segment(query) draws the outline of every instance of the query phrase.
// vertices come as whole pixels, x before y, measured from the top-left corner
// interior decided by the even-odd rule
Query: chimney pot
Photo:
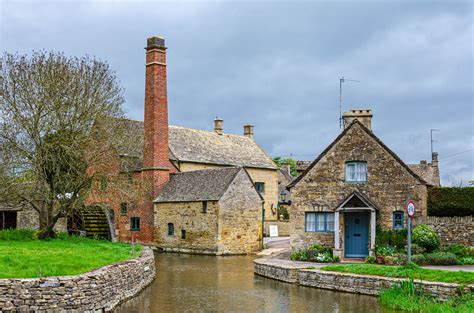
[[[253,125],[248,124],[243,126],[244,130],[244,136],[249,138],[253,138],[254,133],[253,129]]]
[[[223,119],[216,117],[214,121],[214,130],[218,135],[222,135],[223,133]]]
[[[372,130],[371,126],[372,116],[373,118],[372,110],[370,109],[352,109],[348,112],[343,113],[343,116],[344,128],[346,128],[356,119],[360,122],[366,127],[370,130]]]

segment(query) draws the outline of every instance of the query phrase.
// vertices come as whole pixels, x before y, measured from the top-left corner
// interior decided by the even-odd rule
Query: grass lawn
[[[130,244],[122,243],[114,243],[107,241],[90,239],[79,237],[69,237],[63,234],[59,239],[44,240],[44,241],[27,238],[13,238],[16,236],[2,236],[3,231],[0,231],[0,278],[33,278],[38,277],[38,273],[41,267],[42,276],[56,276],[73,275],[89,271],[105,265],[120,262],[131,258],[131,251]],[[140,246],[136,246],[137,256],[141,248]]]
[[[389,266],[369,264],[348,264],[346,265],[333,265],[322,267],[321,270],[367,275],[404,278],[408,276],[408,277],[416,279],[422,278],[420,279],[427,281],[431,281],[453,283],[470,284],[474,284],[474,272],[454,271],[449,271],[429,269],[425,269],[413,266],[406,267],[402,266]]]

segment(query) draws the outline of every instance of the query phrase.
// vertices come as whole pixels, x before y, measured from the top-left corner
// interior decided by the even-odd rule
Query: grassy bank
[[[379,296],[382,305],[389,308],[411,312],[438,313],[455,313],[474,312],[474,299],[472,294],[466,294],[462,296],[451,299],[445,302],[441,302],[427,295],[420,294],[413,285],[413,283],[408,280],[398,286],[382,291]]]
[[[368,264],[348,264],[346,265],[334,265],[322,267],[321,270],[367,275],[371,275],[387,277],[394,277],[403,278],[407,277],[417,279],[421,278],[422,280],[429,281],[466,284],[474,284],[474,272],[452,271],[447,271],[421,268],[416,266],[388,266]]]
[[[62,234],[57,239],[43,240],[45,241],[34,239],[34,231],[14,231],[0,231],[0,278],[33,278],[38,277],[40,270],[42,276],[56,276],[73,275],[93,270],[102,266],[126,260],[131,258],[130,245],[125,243],[114,243],[102,240],[97,240],[81,237],[72,237]],[[136,249],[138,255],[141,247],[137,245]]]

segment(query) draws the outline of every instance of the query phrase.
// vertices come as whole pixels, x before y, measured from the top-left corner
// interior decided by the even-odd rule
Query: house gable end
[[[311,163],[305,171],[290,184],[289,184],[287,188],[290,189],[294,187],[303,180],[304,180],[308,173],[322,160],[328,155],[330,151],[337,147],[340,142],[346,138],[346,136],[352,135],[358,129],[360,129],[362,134],[363,134],[369,138],[379,146],[383,150],[387,153],[407,172],[419,182],[424,185],[430,185],[419,176],[407,165],[391,150],[377,137],[373,133],[357,120],[354,120],[331,144],[327,146],[325,150]]]

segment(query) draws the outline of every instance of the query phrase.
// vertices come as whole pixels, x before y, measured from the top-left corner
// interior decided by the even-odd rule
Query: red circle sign
[[[415,203],[411,200],[410,200],[407,205],[406,208],[407,213],[410,218],[413,217],[416,211]]]

